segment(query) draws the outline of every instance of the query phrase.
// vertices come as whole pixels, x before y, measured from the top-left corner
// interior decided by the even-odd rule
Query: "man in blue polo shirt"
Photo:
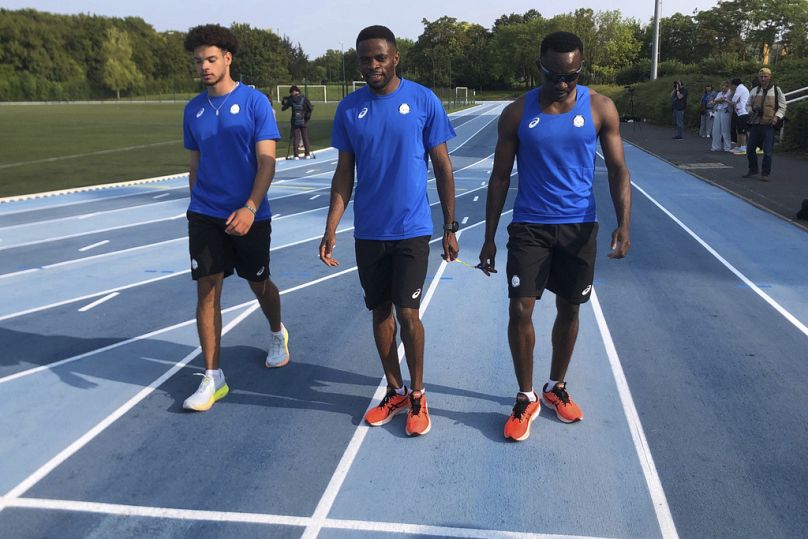
[[[183,408],[205,412],[228,393],[229,389],[219,365],[221,333],[221,293],[224,279],[235,271],[248,282],[268,320],[272,334],[265,366],[280,367],[289,362],[288,334],[282,323],[279,290],[269,278],[269,249],[271,230],[271,211],[266,195],[275,172],[275,145],[280,136],[266,95],[232,80],[229,67],[238,48],[236,37],[227,29],[217,25],[204,25],[190,29],[184,47],[192,53],[199,76],[208,89],[187,103],[184,113],[184,145],[191,153],[189,181],[191,197],[188,213],[192,277],[197,283],[198,300],[196,313],[198,330],[206,371],[196,392],[184,401]]]
[[[386,396],[365,414],[365,421],[372,426],[387,424],[398,412],[407,411],[405,430],[408,435],[425,435],[431,427],[423,384],[424,329],[419,317],[419,308],[428,264],[429,242],[433,229],[427,190],[428,159],[432,160],[443,217],[443,258],[450,261],[457,257],[456,222],[454,218],[454,178],[446,144],[455,134],[441,103],[429,89],[396,75],[399,57],[394,34],[385,26],[370,26],[359,33],[356,44],[359,68],[368,85],[345,97],[337,108],[332,131],[332,145],[339,150],[338,162],[332,182],[330,205],[325,231],[320,247],[320,258],[328,266],[339,265],[332,255],[336,240],[336,228],[349,202],[354,184],[354,167],[357,171],[354,213],[356,259],[367,308],[372,311],[374,337],[388,385]],[[404,385],[396,351],[396,317],[401,327],[401,337],[410,374],[410,390]]]

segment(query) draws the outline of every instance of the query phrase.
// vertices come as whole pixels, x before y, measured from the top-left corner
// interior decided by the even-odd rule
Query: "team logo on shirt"
[[[366,107],[364,107],[359,113],[357,117],[360,119],[365,117],[368,112],[368,108]]]
[[[416,299],[420,296],[421,292],[421,289],[419,288],[411,295],[412,299]]]
[[[540,121],[540,117],[536,117],[532,119],[528,125],[529,128],[531,129],[538,125]]]
[[[585,296],[591,291],[592,287],[593,286],[589,285],[582,291],[581,295],[584,296]]]
[[[400,114],[405,115],[409,113],[410,112],[410,108],[408,104],[404,103],[399,106],[399,110]]]
[[[575,116],[573,121],[573,125],[578,128],[584,126],[585,122],[585,120],[583,116],[579,114]]]
[[[196,117],[196,118],[200,118],[204,113],[205,111],[204,107],[197,112]]]
[[[191,268],[194,270],[198,269],[198,263],[196,259],[192,259],[191,262]]]
[[[511,284],[513,288],[515,288],[519,287],[520,283],[520,280],[518,276],[516,275],[514,275],[511,280]]]
[[[230,113],[234,115],[239,113],[240,112],[240,108],[238,104],[233,104],[230,109]]]
[[[260,277],[264,272],[265,270],[265,266],[262,266],[258,271],[256,274],[256,276]]]

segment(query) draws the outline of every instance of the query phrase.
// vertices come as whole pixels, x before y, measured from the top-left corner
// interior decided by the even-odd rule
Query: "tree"
[[[132,48],[128,34],[111,26],[107,31],[101,54],[103,61],[103,68],[102,79],[105,86],[116,93],[116,99],[120,99],[120,91],[128,89],[143,81],[143,75],[132,60]]]
[[[270,86],[274,83],[290,81],[290,74],[288,68],[287,48],[279,37],[269,30],[261,30],[242,23],[235,23],[231,26],[231,30],[239,41],[239,50],[236,56],[232,70],[234,79],[258,86]]]

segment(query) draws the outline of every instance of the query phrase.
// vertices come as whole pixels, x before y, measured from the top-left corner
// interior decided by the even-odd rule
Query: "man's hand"
[[[455,233],[450,231],[445,231],[443,235],[442,245],[443,247],[443,253],[442,258],[448,262],[452,262],[456,259],[459,252],[459,248]]]
[[[611,245],[610,244],[611,251],[608,255],[608,258],[615,259],[620,259],[626,256],[630,248],[631,243],[630,240],[630,235],[628,229],[623,227],[618,227],[613,231]]]
[[[248,233],[254,221],[255,217],[253,213],[246,207],[243,207],[231,213],[226,222],[226,226],[225,233],[236,236],[243,236]]]
[[[482,246],[479,257],[480,263],[476,267],[480,269],[486,276],[490,276],[491,273],[497,273],[495,267],[496,247],[494,241],[486,241]]]
[[[325,264],[330,267],[335,267],[339,265],[339,261],[331,257],[336,244],[335,237],[335,233],[326,231],[321,241],[319,249],[319,259]]]

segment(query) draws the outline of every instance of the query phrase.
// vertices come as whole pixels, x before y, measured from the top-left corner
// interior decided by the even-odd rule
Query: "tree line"
[[[197,91],[200,87],[188,54],[183,48],[183,31],[159,32],[139,17],[113,18],[90,15],[57,15],[28,9],[12,11],[0,8],[0,100],[52,100],[98,98]],[[535,62],[542,37],[555,30],[576,32],[585,44],[586,83],[629,84],[649,79],[653,24],[623,17],[619,10],[599,11],[580,9],[546,19],[538,10],[500,16],[490,28],[448,17],[422,21],[425,28],[417,40],[399,39],[402,75],[432,87],[466,86],[477,89],[514,89],[533,86],[539,77]],[[808,56],[808,0],[724,0],[712,9],[687,15],[677,13],[660,21],[660,75],[694,71],[719,76],[742,76],[761,63],[786,67]],[[354,50],[331,50],[312,60],[293,39],[243,23],[230,26],[242,45],[232,70],[237,79],[264,88],[287,82],[326,84],[359,79]]]

